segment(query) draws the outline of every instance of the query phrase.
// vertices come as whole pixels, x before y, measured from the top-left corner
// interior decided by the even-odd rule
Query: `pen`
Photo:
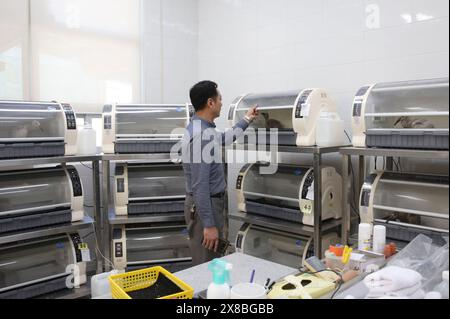
[[[255,272],[257,271],[253,270],[251,275],[250,282],[251,283],[253,283],[255,274]]]

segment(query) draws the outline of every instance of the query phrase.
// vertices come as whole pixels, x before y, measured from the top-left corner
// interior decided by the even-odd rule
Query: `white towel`
[[[409,269],[392,266],[381,269],[377,272],[367,276],[363,281],[369,290],[368,298],[375,298],[387,295],[389,294],[397,296],[408,296],[412,295],[420,289],[422,277],[418,272]]]
[[[424,291],[421,288],[421,284],[419,283],[414,286],[409,288],[407,288],[400,290],[381,293],[378,291],[369,291],[368,295],[365,297],[368,299],[372,299],[387,298],[391,297],[395,299],[424,299],[425,295]]]
[[[367,296],[366,295],[366,299],[412,299],[416,300],[421,299],[425,299],[426,295],[424,291],[425,290],[419,289],[414,292],[414,293],[410,295],[406,295],[394,293],[389,293],[384,295],[380,297],[375,298]]]

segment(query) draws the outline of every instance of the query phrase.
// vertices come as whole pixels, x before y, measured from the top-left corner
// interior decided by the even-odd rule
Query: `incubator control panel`
[[[307,116],[304,111],[305,107],[306,107],[305,104],[308,99],[310,95],[313,91],[311,90],[306,90],[301,96],[298,103],[296,107],[295,116],[298,119],[305,118],[303,117]]]
[[[73,193],[74,197],[78,197],[83,195],[82,192],[82,186],[80,178],[78,173],[76,169],[74,168],[67,168],[68,173],[71,180],[73,189]]]
[[[69,130],[75,130],[77,129],[76,122],[76,117],[72,107],[68,104],[62,104],[62,106],[66,116],[67,128]]]

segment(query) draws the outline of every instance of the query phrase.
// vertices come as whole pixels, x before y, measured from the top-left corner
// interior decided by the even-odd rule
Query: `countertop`
[[[291,274],[298,273],[298,270],[293,268],[239,253],[235,253],[222,258],[233,265],[233,269],[231,272],[231,286],[240,283],[249,282],[253,270],[255,270],[254,282],[264,286],[269,277],[272,281],[277,281]],[[197,295],[201,292],[207,289],[212,280],[212,275],[208,268],[208,263],[207,263],[173,274],[194,288],[194,294]]]

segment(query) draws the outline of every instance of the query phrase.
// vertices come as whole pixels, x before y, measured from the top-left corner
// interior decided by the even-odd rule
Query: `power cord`
[[[107,258],[102,254],[99,248],[97,236],[95,223],[92,223],[93,228],[94,230],[93,232],[95,240],[96,248],[96,250],[103,259],[111,266],[113,270],[116,270],[115,265]]]
[[[81,165],[93,171],[93,168],[81,162],[79,162]],[[115,177],[113,176],[109,176],[111,177],[109,178],[114,180]]]

